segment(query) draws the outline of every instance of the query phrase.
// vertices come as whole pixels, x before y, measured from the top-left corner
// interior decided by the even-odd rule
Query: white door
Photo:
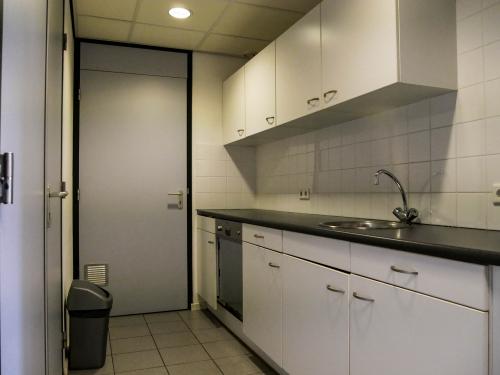
[[[425,375],[429,374],[450,375],[488,375],[488,313],[483,312],[358,276],[351,275],[350,324],[350,375],[371,375],[375,374],[394,375]]]
[[[321,39],[320,16],[320,5],[317,6],[296,23],[276,40],[276,100],[277,124],[279,125],[317,111],[321,108],[322,102],[320,98],[322,88],[321,79]]]
[[[245,115],[245,75],[244,66],[223,82],[223,111],[222,115],[224,143],[228,143],[233,142],[246,136]]]
[[[79,211],[79,232],[80,276],[84,278],[86,265],[105,264],[109,265],[109,290],[114,297],[113,315],[118,315],[184,309],[188,307],[187,244],[187,80],[183,78],[86,70],[81,70],[80,132]]]
[[[275,67],[276,69],[275,58],[275,42],[272,42],[245,65],[245,115],[246,135],[248,136],[268,129],[276,124]]]
[[[322,100],[327,107],[357,97],[385,86],[394,83],[398,80],[398,53],[396,1],[390,0],[367,1],[363,0],[326,0],[321,3],[322,74],[323,87]]]
[[[215,234],[198,229],[198,247],[200,275],[199,282],[199,293],[202,299],[211,307],[216,310],[217,308],[217,260],[216,241]]]
[[[283,354],[283,367],[290,375],[349,375],[349,275],[335,270],[296,258],[284,255],[283,260]]]
[[[244,242],[243,247],[243,333],[281,367],[282,363],[282,289],[283,291],[281,266],[283,254]]]

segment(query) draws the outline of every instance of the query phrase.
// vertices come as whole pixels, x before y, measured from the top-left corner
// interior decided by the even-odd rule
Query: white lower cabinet
[[[200,296],[208,305],[214,309],[217,309],[217,255],[215,234],[198,229],[198,258],[199,262],[198,285],[198,292]]]
[[[349,275],[323,266],[285,255],[282,262],[284,303],[283,310],[284,321],[283,344],[283,367],[290,375],[349,375]]]
[[[277,252],[244,242],[243,247],[243,333],[251,340],[277,364],[282,367],[282,317],[283,309],[282,300],[283,296],[282,275],[282,254]]]
[[[355,275],[351,275],[350,324],[350,375],[430,375],[488,375],[488,312],[483,312]]]

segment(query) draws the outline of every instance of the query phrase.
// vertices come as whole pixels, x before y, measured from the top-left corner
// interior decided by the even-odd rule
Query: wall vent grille
[[[109,282],[109,264],[85,264],[84,267],[84,274],[85,280],[89,281],[99,286],[107,286]]]

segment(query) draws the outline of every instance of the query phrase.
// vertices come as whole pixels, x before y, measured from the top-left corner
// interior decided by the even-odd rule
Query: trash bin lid
[[[102,288],[86,280],[73,280],[67,299],[67,307],[68,311],[81,311],[100,310],[111,309],[113,300],[111,294]]]

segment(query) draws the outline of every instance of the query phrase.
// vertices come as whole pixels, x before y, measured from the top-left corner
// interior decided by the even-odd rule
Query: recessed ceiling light
[[[180,19],[185,19],[189,17],[190,17],[191,13],[188,9],[180,7],[174,7],[169,10],[169,13],[172,17]]]

